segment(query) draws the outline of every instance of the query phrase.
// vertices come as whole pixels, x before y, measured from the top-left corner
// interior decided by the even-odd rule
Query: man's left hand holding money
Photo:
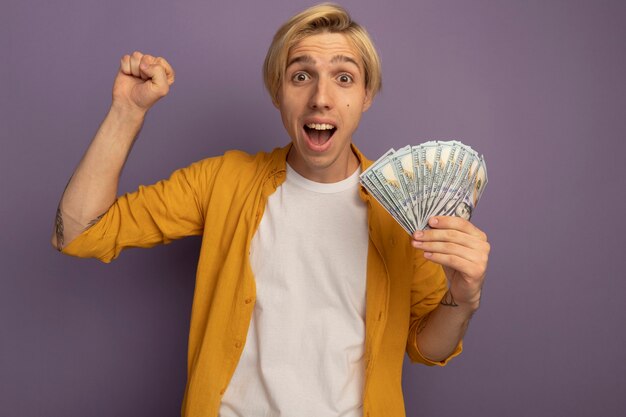
[[[449,285],[449,289],[442,299],[440,305],[428,315],[417,333],[417,344],[422,355],[433,361],[441,361],[450,356],[462,338],[473,314],[479,307],[482,286],[485,276],[490,248],[486,234],[468,221],[458,217],[444,216],[436,216],[429,219],[430,229],[415,232],[411,237],[413,246],[424,251],[424,257],[443,266]]]

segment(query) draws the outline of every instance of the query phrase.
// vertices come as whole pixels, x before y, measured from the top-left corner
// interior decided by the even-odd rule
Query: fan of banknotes
[[[360,182],[409,234],[428,228],[429,217],[441,215],[457,216],[469,220],[478,202],[487,183],[487,173],[484,158],[467,145],[457,141],[431,141],[415,146],[409,145],[396,151],[392,148],[360,175]]]

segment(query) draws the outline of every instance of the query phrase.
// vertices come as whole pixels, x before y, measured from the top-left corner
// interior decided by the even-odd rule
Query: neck
[[[349,146],[346,152],[328,165],[317,165],[313,163],[309,163],[300,156],[294,146],[292,146],[287,156],[287,161],[292,168],[301,176],[315,182],[322,183],[335,183],[343,180],[349,177],[355,172],[361,162]]]

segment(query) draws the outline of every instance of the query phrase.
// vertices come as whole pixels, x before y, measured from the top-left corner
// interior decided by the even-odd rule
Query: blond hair
[[[264,82],[274,104],[278,106],[278,94],[284,77],[289,52],[293,46],[306,37],[324,32],[344,34],[359,53],[363,66],[366,90],[371,100],[380,91],[382,84],[381,63],[373,43],[365,29],[353,20],[345,9],[340,6],[329,3],[324,3],[312,7],[294,16],[278,29],[268,50],[263,67],[263,74]]]

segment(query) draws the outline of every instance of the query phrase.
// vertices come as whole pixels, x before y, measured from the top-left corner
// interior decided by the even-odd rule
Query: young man
[[[279,29],[269,49],[264,68],[265,83],[292,142],[287,147],[253,155],[235,151],[204,160],[176,172],[168,179],[116,199],[118,177],[148,109],[167,93],[175,74],[166,60],[136,52],[123,58],[114,84],[111,108],[63,194],[58,210],[53,245],[65,253],[110,262],[126,247],[148,247],[191,235],[203,235],[190,327],[187,386],[183,406],[184,416],[362,416],[404,416],[400,374],[405,350],[413,361],[441,365],[460,352],[462,335],[479,303],[489,250],[486,235],[463,218],[439,217],[430,220],[431,229],[410,237],[358,184],[358,174],[370,164],[352,144],[352,135],[380,87],[380,62],[367,33],[336,5],[319,5],[298,14]]]

